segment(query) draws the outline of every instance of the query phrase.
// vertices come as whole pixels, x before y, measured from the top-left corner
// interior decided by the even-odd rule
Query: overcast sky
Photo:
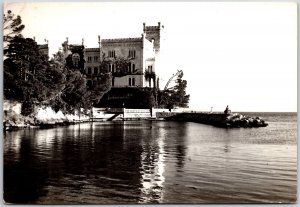
[[[159,20],[164,26],[164,37],[163,54],[164,60],[163,85],[177,69],[182,69],[188,84],[187,92],[191,95],[190,102],[190,107],[196,110],[209,111],[212,106],[215,111],[223,111],[228,104],[233,111],[297,111],[297,3],[254,3],[202,2],[178,3],[90,3],[21,3],[5,5],[4,11],[10,9],[16,14],[21,15],[25,28],[22,34],[26,37],[35,37],[38,43],[44,43],[44,39],[49,40],[50,54],[55,53],[68,36],[70,43],[80,43],[84,37],[86,47],[97,47],[97,36],[104,38],[140,37],[143,29],[143,21],[148,25],[156,25]]]

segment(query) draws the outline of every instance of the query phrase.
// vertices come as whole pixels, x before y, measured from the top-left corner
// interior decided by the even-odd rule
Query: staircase
[[[107,121],[111,121],[115,119],[115,118],[121,114],[123,113],[115,113],[113,116],[108,119],[107,120]]]

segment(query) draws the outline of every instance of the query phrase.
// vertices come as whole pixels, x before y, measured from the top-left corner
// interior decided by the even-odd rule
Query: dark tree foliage
[[[170,109],[176,107],[188,107],[188,106],[190,95],[187,95],[186,92],[187,81],[182,79],[183,75],[183,72],[182,72],[178,75],[175,86],[169,89],[164,90],[159,92],[159,98],[161,107],[169,108]]]
[[[4,48],[6,48],[8,42],[12,40],[14,36],[19,35],[25,27],[22,23],[22,20],[20,16],[19,15],[15,16],[15,14],[13,14],[11,10],[8,10],[6,14],[3,15],[3,40],[5,44]]]
[[[104,94],[111,89],[111,73],[102,73],[92,78],[96,78],[96,80],[93,80],[93,85],[88,87],[87,82],[87,78],[78,67],[74,67],[72,60],[72,55],[69,55],[65,60],[62,53],[59,50],[53,57],[50,62],[56,67],[61,69],[66,77],[63,90],[59,94],[54,100],[52,100],[51,106],[56,112],[60,110],[64,112],[72,113],[76,110],[82,108],[86,110],[91,108],[94,104],[98,103]],[[72,51],[77,53],[81,51],[78,50],[76,51]],[[103,65],[107,63],[101,63]]]
[[[50,64],[54,67],[60,70],[63,70],[65,66],[64,57],[63,53],[60,51],[59,51],[55,54],[53,54],[53,56],[50,61]]]
[[[80,72],[76,70],[71,70],[69,69],[65,71],[66,78],[66,82],[64,90],[62,92],[61,96],[62,100],[66,103],[66,108],[64,109],[70,112],[74,112],[74,110],[82,108],[83,107],[84,109],[87,101],[88,101],[86,98],[86,94],[87,90],[86,85],[86,80]]]
[[[112,83],[112,77],[111,73],[107,73],[97,76],[98,80],[94,81],[93,87],[92,87],[88,90],[89,94],[88,98],[90,106],[94,105],[99,103],[100,100],[103,96],[106,93],[111,89]]]
[[[20,101],[23,105],[22,113],[25,115],[31,114],[33,108],[32,105],[46,102],[56,95],[61,89],[63,87],[64,77],[61,71],[57,70],[55,67],[51,67],[46,57],[40,53],[36,42],[32,39],[15,36],[10,42],[7,49],[3,50],[7,58],[4,61],[4,95],[6,99],[15,100]]]

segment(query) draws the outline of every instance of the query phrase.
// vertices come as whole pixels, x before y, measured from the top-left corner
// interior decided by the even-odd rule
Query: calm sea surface
[[[145,121],[107,122],[87,123],[50,129],[36,129],[5,132],[4,139],[4,200],[9,203],[66,204],[116,204],[149,203],[262,203],[295,202],[297,191],[297,113],[256,113],[268,122],[269,126],[265,128],[237,129],[226,129],[190,122],[185,123],[160,121],[155,122]]]

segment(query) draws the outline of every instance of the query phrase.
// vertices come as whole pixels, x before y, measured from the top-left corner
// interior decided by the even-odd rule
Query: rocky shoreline
[[[24,129],[41,128],[39,129],[53,128],[59,126],[65,126],[74,125],[80,123],[88,122],[91,120],[77,121],[69,121],[51,122],[29,123],[23,122],[25,123],[15,122],[10,120],[8,121],[3,121],[3,130],[6,131],[11,131],[15,130]]]
[[[244,128],[261,127],[265,127],[269,125],[260,117],[253,117],[247,116],[237,113],[229,115],[226,119],[227,125],[229,127],[239,128],[240,127]]]
[[[78,114],[78,112],[73,114],[65,114],[60,111],[56,112],[50,107],[44,106],[36,107],[34,113],[28,116],[23,116],[21,113],[21,104],[17,102],[7,101],[7,99],[4,103],[3,129],[3,130],[8,131],[21,129],[40,128],[52,128],[58,126],[65,126],[90,121],[90,117],[83,113]]]

